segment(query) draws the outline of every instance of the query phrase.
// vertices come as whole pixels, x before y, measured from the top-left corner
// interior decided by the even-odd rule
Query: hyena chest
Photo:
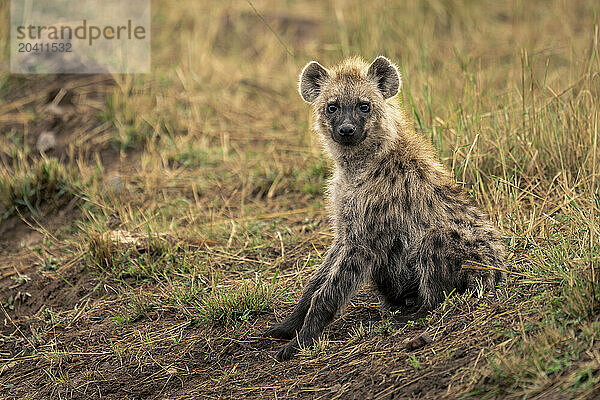
[[[340,192],[334,200],[334,215],[339,227],[344,230],[347,237],[352,237],[363,242],[375,242],[388,247],[400,238],[408,237],[410,232],[409,225],[412,224],[403,209],[401,203],[387,194],[365,191],[354,191]]]

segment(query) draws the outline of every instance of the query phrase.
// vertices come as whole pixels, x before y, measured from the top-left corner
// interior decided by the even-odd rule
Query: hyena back
[[[461,292],[478,284],[490,289],[503,279],[504,247],[497,229],[488,221],[472,199],[452,181],[450,174],[439,162],[431,144],[411,128],[396,99],[402,81],[397,69],[386,57],[378,57],[369,65],[357,58],[352,58],[329,70],[313,61],[304,68],[300,76],[299,90],[302,98],[313,105],[315,120],[314,129],[319,135],[325,150],[335,163],[335,172],[328,188],[329,206],[335,233],[333,242],[320,267],[307,283],[299,302],[287,319],[266,331],[267,336],[292,339],[276,356],[281,360],[289,359],[304,345],[311,345],[351,298],[356,289],[366,280],[371,280],[390,307],[401,307],[414,298],[423,309],[432,309],[453,291]]]

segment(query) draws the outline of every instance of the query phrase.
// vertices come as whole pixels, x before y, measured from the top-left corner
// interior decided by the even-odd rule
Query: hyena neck
[[[376,133],[380,140],[375,141],[367,148],[363,147],[360,151],[342,153],[336,160],[336,165],[340,173],[345,177],[347,181],[356,183],[369,182],[378,177],[382,171],[387,171],[399,178],[410,173],[413,179],[420,179],[434,186],[446,186],[452,182],[451,174],[441,163],[430,141],[422,134],[413,128],[400,110],[394,107],[387,112],[388,119],[381,122]]]
[[[374,143],[368,146],[361,146],[355,149],[345,149],[333,154],[333,158],[337,169],[342,175],[349,179],[355,179],[368,173],[372,166],[384,162],[391,149],[378,143]]]

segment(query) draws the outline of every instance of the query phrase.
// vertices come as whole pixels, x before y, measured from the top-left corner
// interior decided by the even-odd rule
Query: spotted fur
[[[335,171],[328,187],[329,208],[335,233],[333,242],[320,267],[307,283],[298,304],[287,318],[267,331],[266,336],[291,339],[276,356],[281,360],[289,359],[304,345],[311,345],[347,303],[363,282],[372,281],[389,307],[402,307],[414,299],[422,309],[434,309],[451,291],[461,292],[480,283],[489,290],[503,279],[504,247],[498,231],[487,219],[471,197],[452,181],[450,174],[440,163],[432,146],[423,136],[413,130],[395,98],[402,82],[397,69],[387,58],[379,57],[370,65],[357,58],[351,58],[328,70],[316,62],[309,63],[300,76],[300,95],[313,106],[315,118],[314,130],[319,134],[325,151],[335,162]],[[338,104],[346,119],[362,125],[365,137],[350,145],[336,141],[335,120],[341,116],[332,114],[330,104]],[[355,104],[370,103],[370,111],[365,119],[356,117]],[[494,267],[490,269],[464,268],[469,265]]]

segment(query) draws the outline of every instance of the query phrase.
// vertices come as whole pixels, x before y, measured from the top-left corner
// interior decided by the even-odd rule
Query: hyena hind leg
[[[449,229],[435,229],[426,233],[419,244],[412,250],[410,258],[419,276],[419,297],[423,308],[432,309],[442,302],[446,296],[453,292],[462,293],[468,288],[477,288],[481,283],[485,290],[493,290],[503,278],[502,272],[494,269],[486,269],[486,267],[498,268],[503,269],[503,249],[497,239],[484,240],[467,238],[457,230]],[[468,268],[469,265],[477,268]]]
[[[373,281],[387,309],[391,311],[410,309],[418,305],[418,296],[419,280],[413,269],[407,267],[406,262],[393,253],[389,258],[389,263],[378,268],[373,275]]]

